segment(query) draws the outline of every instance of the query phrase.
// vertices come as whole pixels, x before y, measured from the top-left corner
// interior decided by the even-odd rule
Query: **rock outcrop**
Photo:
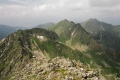
[[[99,76],[99,72],[96,70],[92,69],[88,69],[88,67],[83,65],[84,64],[79,61],[71,60],[67,58],[57,57],[52,59],[42,58],[34,58],[27,64],[26,64],[22,70],[14,72],[12,75],[14,75],[11,78],[11,80],[28,80],[26,79],[35,80],[86,80],[84,79],[93,80],[104,80]]]

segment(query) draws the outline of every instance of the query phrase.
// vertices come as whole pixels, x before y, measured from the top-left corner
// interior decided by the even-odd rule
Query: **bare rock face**
[[[29,79],[34,80],[32,79],[37,80],[35,79],[40,80],[82,80],[86,79],[95,80],[101,80],[100,76],[99,75],[98,71],[90,70],[87,69],[87,66],[85,66],[79,61],[72,60],[64,58],[58,57],[52,59],[42,58],[34,58],[27,64],[25,66],[22,70],[18,71],[13,73],[13,75],[10,80],[25,80]]]

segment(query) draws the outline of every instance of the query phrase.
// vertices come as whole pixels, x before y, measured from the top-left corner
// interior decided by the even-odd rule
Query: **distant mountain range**
[[[48,80],[59,80],[57,79],[64,80],[62,79],[70,80],[68,79],[75,80],[89,79],[92,80],[119,80],[120,78],[120,46],[120,37],[118,33],[119,33],[119,26],[114,26],[110,24],[103,22],[101,22],[96,19],[90,19],[84,22],[80,23],[76,23],[72,21],[69,21],[66,19],[55,24],[49,23],[51,24],[43,24],[36,27],[32,29],[21,30],[17,30],[13,28],[14,33],[10,32],[9,35],[0,41],[0,79],[3,80],[17,80],[15,79],[22,80],[30,79],[33,80],[41,80],[39,79]]]
[[[6,37],[10,34],[20,29],[24,30],[25,29],[29,29],[29,27],[18,27],[5,25],[0,25],[0,40]]]
[[[14,26],[4,25],[0,25],[0,40],[6,37],[10,34],[20,29],[24,30],[27,29],[36,28],[34,27],[22,27]],[[53,24],[55,23],[49,22],[50,23],[41,24],[35,27],[38,28],[48,28],[56,24]]]
[[[51,22],[49,22],[47,23],[38,25],[38,26],[35,27],[37,28],[48,28],[54,26],[55,24]]]
[[[12,28],[14,27],[4,25],[0,25],[0,40],[12,33],[18,29]]]

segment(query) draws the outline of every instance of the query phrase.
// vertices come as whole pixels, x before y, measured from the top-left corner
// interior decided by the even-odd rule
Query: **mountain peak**
[[[72,21],[70,21],[66,19],[63,20],[58,23],[62,23],[60,22],[64,23],[63,22],[67,23],[71,23],[76,24]]]
[[[92,18],[88,19],[88,21],[96,22],[100,22],[95,18]]]
[[[61,20],[64,21],[69,21],[67,19],[63,19],[65,20]]]

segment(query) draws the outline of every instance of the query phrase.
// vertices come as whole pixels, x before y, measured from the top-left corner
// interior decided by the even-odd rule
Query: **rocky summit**
[[[10,80],[86,80],[84,79],[93,80],[104,80],[104,78],[103,78],[99,75],[99,71],[95,69],[89,69],[89,67],[82,65],[84,64],[79,61],[71,60],[69,58],[57,57],[52,59],[42,58],[34,57],[29,63],[24,66],[24,68],[23,68],[19,71],[17,71],[13,72],[12,77],[11,76]]]

